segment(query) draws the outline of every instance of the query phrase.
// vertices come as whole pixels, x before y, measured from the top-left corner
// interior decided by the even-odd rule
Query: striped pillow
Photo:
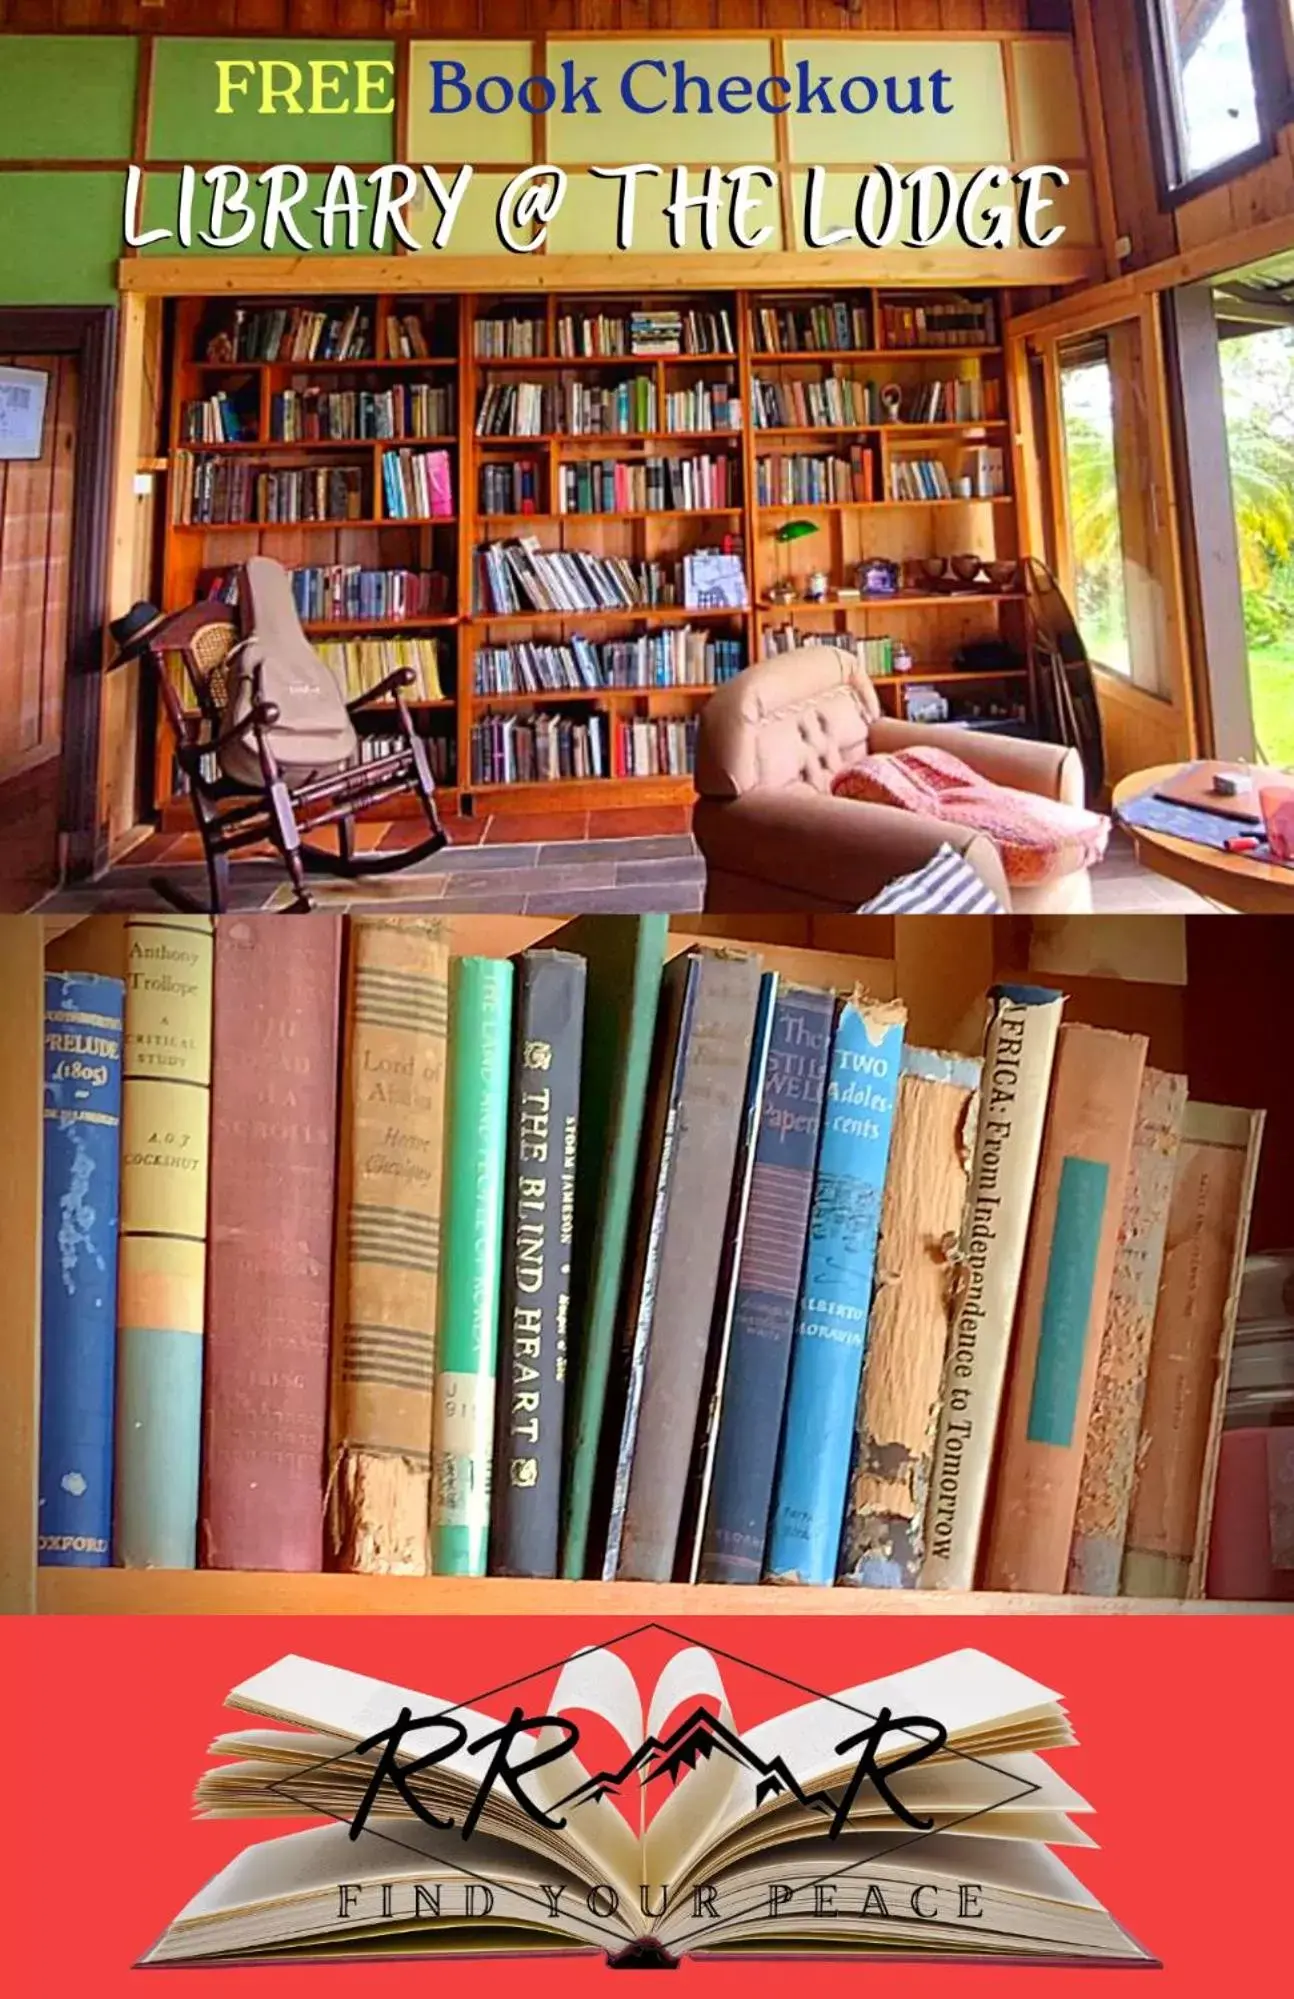
[[[922,869],[891,882],[879,895],[860,909],[859,914],[941,913],[952,915],[1005,914],[1003,906],[965,858],[946,843]]]

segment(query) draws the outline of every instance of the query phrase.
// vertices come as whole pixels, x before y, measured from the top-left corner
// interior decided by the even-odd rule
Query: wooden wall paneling
[[[75,356],[34,352],[0,354],[0,363],[40,369],[48,375],[42,455],[38,461],[0,461],[0,781],[57,754],[60,749],[72,534],[72,475],[77,423],[77,364]]]

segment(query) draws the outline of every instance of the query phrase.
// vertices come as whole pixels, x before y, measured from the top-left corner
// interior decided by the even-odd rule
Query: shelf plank
[[[464,1615],[578,1615],[636,1619],[714,1616],[970,1616],[1031,1614],[1087,1616],[1278,1614],[1292,1606],[1065,1596],[820,1588],[543,1581],[441,1577],[365,1576],[44,1568],[37,1571],[39,1610],[57,1614]]]
[[[648,695],[664,695],[706,699],[726,682],[671,685],[641,684],[630,687],[614,687],[546,690],[539,692],[518,691],[494,694],[474,693],[470,698],[473,706],[484,708],[496,706],[516,706],[555,702],[567,703],[636,700]],[[620,783],[633,780],[613,780]]]

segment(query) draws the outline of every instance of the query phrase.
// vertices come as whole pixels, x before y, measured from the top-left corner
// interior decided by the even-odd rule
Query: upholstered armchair
[[[694,833],[707,865],[706,911],[717,913],[768,911],[855,912],[891,881],[924,865],[945,843],[962,852],[1007,910],[1076,913],[1091,910],[1090,877],[1083,867],[1043,886],[1009,891],[996,847],[981,833],[907,812],[831,795],[835,774],[867,752],[881,753],[929,743],[949,750],[993,782],[1081,807],[1084,773],[1076,750],[945,725],[921,726],[887,717],[861,663],[853,656],[825,645],[787,653],[749,668],[711,697],[703,712],[698,749]]]

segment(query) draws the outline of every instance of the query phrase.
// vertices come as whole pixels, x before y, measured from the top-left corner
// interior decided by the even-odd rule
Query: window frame
[[[1137,8],[1154,143],[1154,162],[1160,205],[1167,212],[1221,187],[1264,164],[1278,153],[1280,128],[1294,118],[1294,74],[1287,0],[1239,0],[1244,10],[1260,136],[1255,143],[1193,174],[1187,166],[1187,139],[1181,97],[1180,76],[1171,52],[1169,12],[1174,0],[1140,0]]]

